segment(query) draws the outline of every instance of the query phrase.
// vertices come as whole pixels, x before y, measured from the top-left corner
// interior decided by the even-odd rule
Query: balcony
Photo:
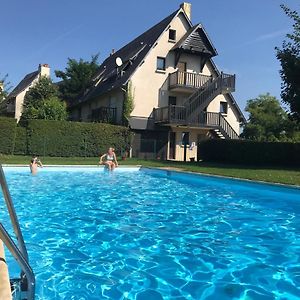
[[[153,114],[155,123],[158,124],[170,126],[172,125],[181,126],[179,125],[193,127],[213,129],[217,129],[221,131],[224,137],[238,140],[239,136],[227,121],[222,114],[223,113],[207,112],[203,111],[195,117],[191,118],[188,117],[187,111],[185,106],[177,106],[169,105],[171,106],[161,107],[153,110]]]
[[[193,92],[201,87],[209,81],[212,81],[212,77],[210,76],[188,72],[176,71],[176,72],[169,74],[169,89],[173,91],[183,92],[188,93]]]
[[[116,124],[117,120],[117,110],[116,108],[106,107],[100,107],[92,110],[92,113],[90,117],[91,121],[94,122],[105,123]]]

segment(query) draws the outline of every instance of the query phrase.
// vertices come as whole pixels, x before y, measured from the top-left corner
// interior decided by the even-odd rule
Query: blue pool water
[[[98,168],[76,168],[70,169],[46,168],[35,176],[30,175],[27,168],[5,168],[7,179],[19,218],[37,281],[36,299],[89,299],[133,299],[137,300],[168,299],[241,299],[248,300],[265,299],[300,299],[300,191],[296,189],[280,188],[267,185],[247,183],[201,176],[184,175],[162,171],[130,169],[119,169],[110,174]],[[1,221],[8,226],[8,219],[4,218],[3,201],[0,201]],[[18,272],[14,265],[10,272]]]

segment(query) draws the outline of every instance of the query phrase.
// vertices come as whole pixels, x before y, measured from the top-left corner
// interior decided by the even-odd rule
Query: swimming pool
[[[30,260],[37,279],[36,299],[134,299],[138,300],[165,299],[300,299],[300,190],[224,179],[137,168],[121,169],[109,173],[97,168],[45,168],[35,176],[30,175],[27,168],[4,168],[29,252]],[[0,198],[1,220],[3,219],[3,202]],[[17,272],[17,268],[13,265],[11,272]]]

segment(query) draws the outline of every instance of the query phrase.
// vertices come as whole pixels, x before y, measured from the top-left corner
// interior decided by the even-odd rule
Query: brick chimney
[[[192,7],[191,3],[184,2],[180,5],[180,9],[181,7],[189,19],[190,21],[191,19],[191,11]]]
[[[38,69],[40,78],[41,76],[45,76],[49,78],[50,78],[50,68],[48,64],[39,64],[39,68]]]

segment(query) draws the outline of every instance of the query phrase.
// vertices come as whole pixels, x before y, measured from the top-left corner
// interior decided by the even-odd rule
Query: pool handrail
[[[18,263],[22,271],[23,275],[21,276],[25,277],[20,279],[22,282],[24,279],[27,284],[27,295],[26,299],[29,300],[34,300],[35,294],[35,277],[33,271],[28,262],[12,239],[9,234],[1,223],[0,224],[0,238],[3,242],[12,255]]]
[[[0,183],[5,202],[8,210],[13,229],[17,239],[18,246],[15,244],[1,223],[0,224],[1,234],[1,238],[8,249],[20,265],[22,271],[21,276],[21,280],[26,280],[27,286],[27,299],[30,300],[34,299],[35,281],[34,274],[29,264],[28,253],[26,247],[17,216],[12,200],[5,177],[2,165],[0,163]]]
[[[19,223],[12,200],[8,187],[5,177],[2,165],[0,165],[0,183],[2,190],[4,198],[10,217],[13,228],[14,231],[18,242],[19,249],[27,261],[28,259],[28,255],[27,251],[23,237],[20,227]]]

